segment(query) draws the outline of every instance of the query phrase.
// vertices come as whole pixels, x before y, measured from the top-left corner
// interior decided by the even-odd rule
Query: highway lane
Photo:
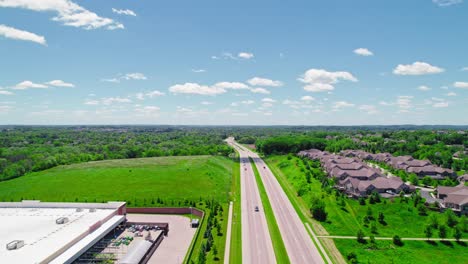
[[[277,180],[264,161],[255,153],[246,149],[246,154],[254,159],[254,161],[266,190],[269,199],[285,245],[290,261],[295,264],[310,263],[325,263],[323,259],[308,233],[307,229],[299,217],[290,201]]]
[[[241,166],[241,210],[242,232],[242,263],[250,264],[265,263],[272,264],[276,263],[276,260],[272,243],[258,188],[253,170],[247,153],[243,148],[236,145],[228,139],[227,142],[237,149],[240,155]],[[258,206],[259,210],[258,212],[254,211],[256,206]]]

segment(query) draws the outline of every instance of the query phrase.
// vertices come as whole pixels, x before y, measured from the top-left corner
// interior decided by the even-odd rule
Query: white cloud
[[[49,87],[47,85],[34,83],[30,81],[27,80],[20,83],[19,83],[13,87],[12,88],[12,89],[19,90],[24,90],[32,88],[39,88],[44,89]]]
[[[468,67],[464,67],[460,69],[462,70],[460,71],[468,71]]]
[[[468,82],[456,82],[452,85],[457,88],[468,89]]]
[[[238,52],[238,57],[244,59],[250,59],[254,57],[254,54],[252,53],[244,52],[240,52],[239,54]]]
[[[271,98],[264,98],[260,101],[267,103],[274,103],[277,101]]]
[[[166,94],[157,90],[155,90],[150,92],[149,92],[145,94],[147,96],[151,98],[156,97],[163,96]]]
[[[139,73],[138,72],[134,73],[129,73],[109,79],[103,79],[100,81],[109,82],[118,83],[122,80],[147,80],[147,78],[143,73]]]
[[[464,1],[462,0],[432,0],[432,2],[439,6],[446,7],[444,6],[449,6],[462,3]]]
[[[122,79],[129,80],[147,80],[147,78],[144,74],[140,73],[128,73],[123,76],[122,75]]]
[[[94,13],[76,4],[70,0],[43,0],[39,1],[29,0],[0,0],[0,7],[21,8],[41,12],[53,11],[59,14],[51,20],[61,22],[65,25],[82,28],[89,30],[103,27],[111,30],[124,28],[123,24],[117,22],[109,18],[101,17]]]
[[[396,104],[400,109],[404,109],[406,110],[412,108],[412,102],[413,96],[399,96],[397,99]]]
[[[201,104],[204,105],[211,105],[214,103],[212,102],[206,101],[202,101]]]
[[[254,54],[253,53],[245,52],[240,52],[236,55],[232,53],[228,52],[222,52],[220,56],[216,56],[216,55],[211,56],[211,59],[217,60],[223,58],[221,59],[240,60],[248,60],[253,58],[254,56]]]
[[[250,105],[255,103],[255,101],[251,100],[245,100],[240,102],[241,104]]]
[[[351,103],[344,101],[338,101],[334,103],[333,107],[334,109],[338,109],[346,107],[354,107],[355,105]]]
[[[112,12],[120,15],[137,16],[135,12],[129,9],[118,9],[112,8]]]
[[[15,93],[9,92],[11,91],[1,90],[0,88],[0,95],[12,95]]]
[[[429,64],[425,62],[414,62],[413,64],[403,65],[404,64],[399,64],[393,71],[394,74],[399,75],[421,75],[434,74],[441,73],[445,71],[445,69],[435,66]]]
[[[428,104],[433,104],[431,105],[435,108],[445,108],[449,106],[449,104],[445,99],[441,98],[432,97],[431,100],[426,100]]]
[[[360,105],[359,108],[359,110],[366,112],[369,114],[374,114],[378,113],[378,112],[377,108],[373,105]]]
[[[302,96],[301,99],[303,101],[313,101],[316,99],[314,97],[310,96]]]
[[[3,36],[7,38],[18,40],[29,41],[37,43],[43,45],[47,45],[45,38],[45,37],[26,31],[17,29],[16,28],[5,26],[7,25],[0,24],[0,36]],[[0,0],[0,4],[1,6],[1,2]]]
[[[103,98],[101,99],[101,103],[104,105],[110,105],[116,103],[129,103],[133,102],[131,100],[127,98],[115,97],[106,97],[108,98]]]
[[[179,94],[187,94],[206,95],[216,95],[225,93],[226,91],[225,89],[220,87],[214,86],[210,86],[202,85],[195,83],[186,83],[182,84],[177,84],[173,86],[170,87],[169,90],[172,93]]]
[[[139,100],[144,100],[145,96],[145,94],[143,93],[138,93],[134,96]]]
[[[431,90],[431,88],[427,86],[423,85],[422,85],[417,88],[417,89],[421,91],[427,91]]]
[[[192,69],[191,71],[195,73],[203,73],[207,71],[204,69]]]
[[[446,96],[454,96],[458,95],[454,92],[449,92],[449,94],[448,92]]]
[[[379,104],[383,106],[390,106],[395,104],[393,103],[384,101],[380,101]]]
[[[12,108],[11,106],[7,105],[0,105],[0,113],[5,113],[9,112]]]
[[[270,94],[270,91],[266,90],[268,89],[260,88],[252,88],[251,91],[253,93],[266,94]]]
[[[372,52],[366,48],[357,48],[359,49],[355,49],[353,52],[358,55],[363,56],[372,56],[374,55],[373,52]]]
[[[71,87],[69,88],[75,87],[75,85],[71,83],[67,83],[61,80],[54,80],[52,81],[46,83],[46,84],[57,87]]]
[[[158,115],[160,111],[160,107],[154,106],[145,106],[143,107],[136,107],[135,110],[137,112],[146,115]]]
[[[433,107],[438,108],[445,108],[449,106],[449,103],[445,101],[443,102],[437,102],[432,105]]]
[[[341,80],[356,82],[359,81],[351,73],[342,71],[336,72],[329,72],[325,70],[321,69],[308,69],[298,80],[306,84],[304,87],[304,90],[312,92],[319,92],[330,91],[334,90],[333,84],[337,83]]]
[[[214,87],[216,87],[224,89],[230,89],[237,90],[244,89],[248,89],[249,87],[243,83],[237,82],[219,82],[215,84]]]
[[[246,82],[253,86],[261,86],[274,87],[278,87],[283,85],[284,84],[280,81],[274,80],[258,77],[255,77],[250,79]]]
[[[99,105],[100,102],[97,100],[86,100],[84,104],[87,105]]]

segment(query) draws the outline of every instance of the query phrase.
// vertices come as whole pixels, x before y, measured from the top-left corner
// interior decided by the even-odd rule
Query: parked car
[[[255,206],[255,212],[259,212],[259,207],[257,206]]]

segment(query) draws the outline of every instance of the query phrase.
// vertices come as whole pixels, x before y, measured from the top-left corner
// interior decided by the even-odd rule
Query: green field
[[[177,206],[185,200],[196,201],[203,199],[213,199],[223,203],[228,202],[233,166],[233,161],[228,158],[216,156],[186,156],[182,157],[167,157],[113,160],[83,163],[57,167],[44,171],[31,173],[22,177],[0,183],[0,201],[18,201],[22,199],[36,199],[44,201],[95,202],[114,200],[123,200],[129,202],[128,206],[158,206],[158,199],[163,201],[159,205],[172,206]]]
[[[396,263],[403,264],[426,263],[451,264],[454,263],[467,263],[468,257],[468,248],[466,243],[446,242],[408,241],[404,241],[404,245],[400,247],[393,245],[391,241],[376,241],[376,247],[371,247],[369,243],[364,245],[359,243],[355,240],[343,239],[334,239],[335,243],[342,252],[345,257],[351,252],[354,252],[357,256],[358,263],[372,263],[387,264]]]

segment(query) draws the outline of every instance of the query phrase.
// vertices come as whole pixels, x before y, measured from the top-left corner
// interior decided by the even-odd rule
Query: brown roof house
[[[468,186],[458,185],[460,186],[453,187],[439,186],[437,189],[437,197],[442,200],[441,204],[441,208],[445,209],[448,208],[452,209],[456,213],[468,215]]]

